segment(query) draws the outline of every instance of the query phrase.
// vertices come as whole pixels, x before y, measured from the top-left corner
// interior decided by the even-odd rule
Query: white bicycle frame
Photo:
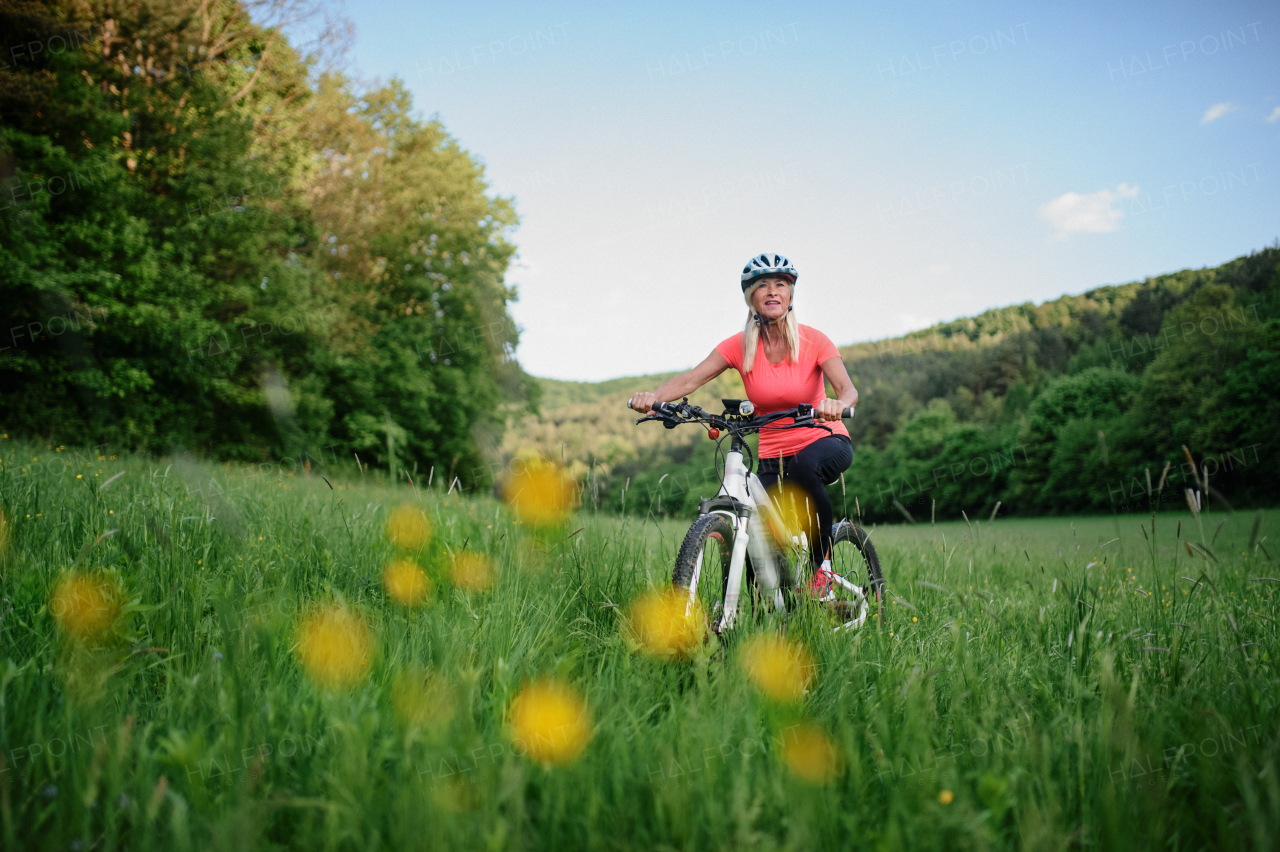
[[[732,628],[736,619],[747,554],[751,555],[763,599],[771,601],[776,612],[785,612],[786,606],[782,592],[779,574],[778,554],[770,549],[762,516],[768,516],[769,522],[789,538],[796,557],[796,578],[800,576],[800,568],[807,556],[808,543],[806,534],[790,535],[759,478],[744,465],[741,450],[731,449],[726,458],[723,484],[717,496],[732,498],[748,508],[745,518],[725,509],[712,509],[730,520],[734,529],[734,540],[721,615],[713,628],[716,633]],[[831,574],[834,581],[860,597],[864,603],[859,618],[840,626],[837,630],[860,626],[867,618],[866,590],[836,574]],[[694,612],[705,550],[698,554],[689,588],[690,597],[686,609],[686,617]]]

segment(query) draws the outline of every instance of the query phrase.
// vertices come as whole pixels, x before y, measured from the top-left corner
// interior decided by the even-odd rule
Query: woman
[[[822,595],[830,584],[832,509],[825,485],[835,481],[852,461],[851,439],[840,417],[844,408],[854,406],[859,396],[833,343],[818,330],[799,324],[792,309],[797,272],[788,259],[778,254],[762,254],[752,258],[742,271],[741,285],[749,310],[745,330],[720,343],[702,363],[650,392],[635,393],[631,407],[647,414],[655,403],[680,400],[730,367],[737,369],[757,414],[766,414],[811,402],[816,416],[827,422],[832,433],[819,429],[764,430],[760,433],[758,474],[765,487],[773,487],[781,479],[802,487],[810,499],[810,510],[816,517],[819,535],[811,537],[811,559],[815,567],[810,591]],[[836,393],[835,398],[825,397],[824,376]]]

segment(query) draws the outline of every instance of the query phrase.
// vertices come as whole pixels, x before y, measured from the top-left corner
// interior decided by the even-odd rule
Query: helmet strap
[[[753,318],[756,324],[762,328],[765,328],[774,323],[782,321],[784,317],[780,317],[776,320],[772,320],[763,318],[757,313],[753,313]],[[793,309],[793,305],[789,305],[787,311],[789,314]]]

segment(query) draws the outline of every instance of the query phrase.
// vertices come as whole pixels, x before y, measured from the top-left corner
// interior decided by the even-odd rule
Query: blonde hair
[[[756,313],[751,301],[755,292],[769,278],[780,278],[779,276],[761,276],[744,291],[744,297],[748,307],[748,311],[743,340],[744,347],[742,373],[749,373],[753,369],[755,355],[758,348],[761,330],[755,319]],[[781,278],[791,289],[791,308],[780,322],[782,333],[787,345],[787,361],[793,363],[798,361],[799,340],[798,321],[794,308],[794,283]]]

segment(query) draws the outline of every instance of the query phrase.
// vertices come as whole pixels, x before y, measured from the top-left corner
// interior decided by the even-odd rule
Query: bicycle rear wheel
[[[852,629],[861,626],[869,616],[871,607],[882,600],[884,583],[877,554],[867,531],[848,521],[842,521],[834,526],[831,559],[831,569],[836,578],[824,602],[843,622],[836,630]]]

